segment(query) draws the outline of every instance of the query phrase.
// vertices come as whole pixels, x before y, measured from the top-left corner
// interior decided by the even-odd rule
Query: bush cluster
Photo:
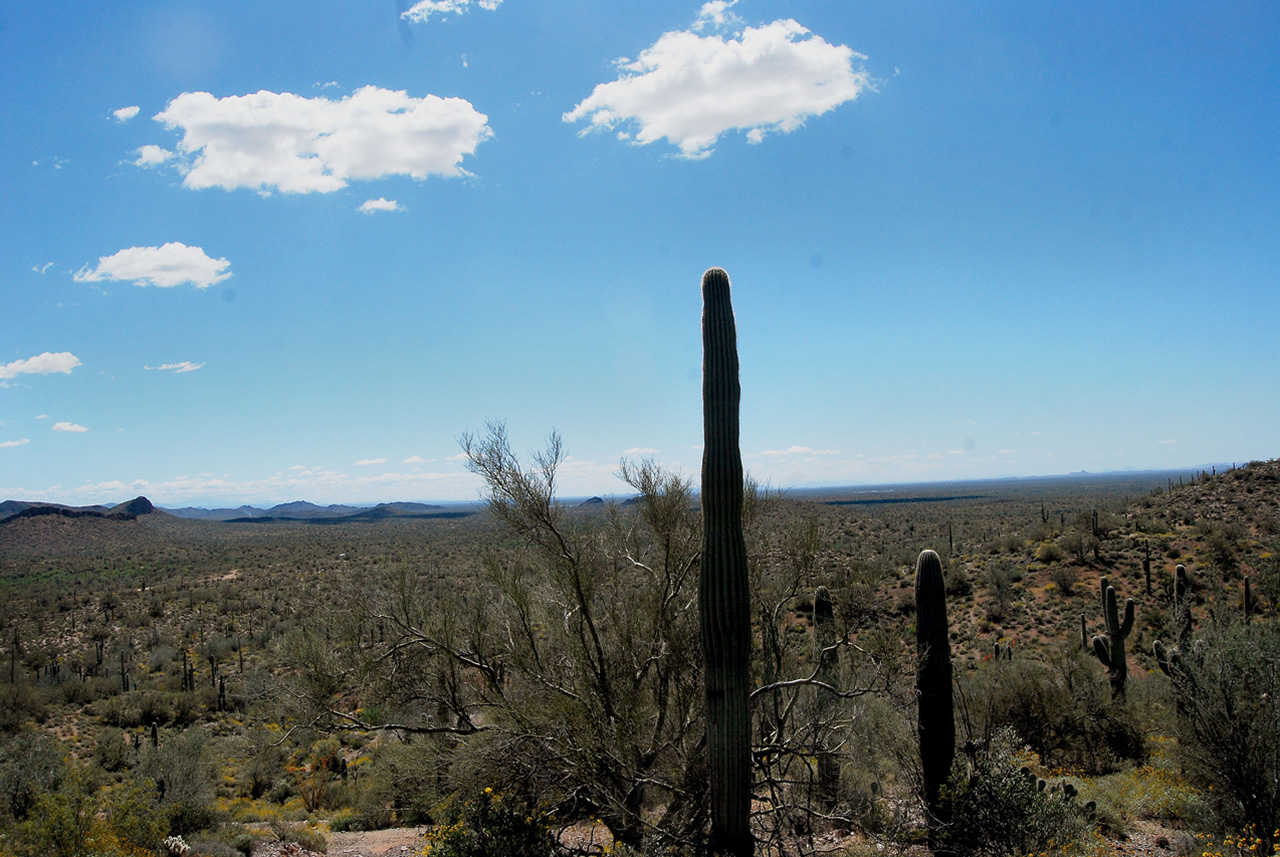
[[[1021,748],[1014,732],[1006,728],[997,732],[988,746],[975,749],[958,759],[949,781],[942,791],[942,808],[950,821],[941,832],[940,845],[951,854],[998,856],[1039,853],[1053,847],[1068,851],[1074,843],[1082,843],[1089,831],[1088,809],[1078,804],[1070,792],[1059,786],[1050,787],[1032,773],[1028,765],[1035,757]]]

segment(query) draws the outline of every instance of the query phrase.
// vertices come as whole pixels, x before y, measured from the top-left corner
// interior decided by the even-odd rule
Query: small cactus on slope
[[[1127,676],[1127,657],[1125,649],[1125,641],[1133,627],[1135,615],[1135,603],[1132,598],[1126,600],[1123,621],[1120,617],[1115,589],[1109,585],[1108,578],[1104,577],[1099,580],[1106,633],[1092,638],[1093,653],[1108,670],[1113,700],[1124,699]]]

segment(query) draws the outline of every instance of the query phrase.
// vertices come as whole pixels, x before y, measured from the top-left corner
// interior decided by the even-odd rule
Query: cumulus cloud
[[[115,110],[112,114],[117,121],[123,123],[128,121],[137,116],[140,111],[140,107],[135,105],[125,107]]]
[[[846,46],[830,44],[789,18],[760,27],[748,27],[734,39],[688,31],[665,33],[635,60],[618,60],[619,79],[597,85],[591,95],[561,117],[566,122],[588,121],[581,134],[635,125],[635,133],[620,129],[618,138],[643,145],[665,138],[678,148],[681,158],[706,158],[720,135],[735,128],[746,132],[748,142],[759,143],[768,131],[789,132],[801,126],[808,117],[820,115],[858,97],[873,84],[867,73],[853,64],[866,58]],[[708,10],[709,4],[702,9],[714,19],[717,9]],[[717,8],[723,18],[728,7]]]
[[[469,9],[472,0],[421,0],[401,14],[401,18],[407,21],[415,23],[426,23],[432,14],[445,14],[450,13],[461,14]],[[477,4],[480,8],[492,11],[501,5],[502,0],[478,0]]]
[[[138,156],[133,162],[136,166],[147,167],[157,166],[170,160],[174,157],[174,153],[157,145],[147,144],[134,151]]]
[[[73,276],[78,282],[117,281],[132,281],[135,285],[144,286],[172,287],[187,283],[203,289],[231,277],[229,260],[211,258],[199,247],[190,247],[180,242],[169,242],[160,247],[132,247],[121,250],[110,256],[100,258],[97,266],[91,270],[86,265]]]
[[[660,451],[654,448],[640,447],[632,447],[620,453],[625,456],[630,455],[652,455],[656,454]]]
[[[47,262],[43,264],[36,266],[32,266],[31,270],[37,273],[42,275],[46,273],[47,271],[53,264],[52,262]]]
[[[384,198],[379,198],[375,200],[366,200],[357,210],[363,213],[370,214],[381,211],[400,211],[404,209],[397,204],[397,200],[388,200]]]
[[[229,191],[240,187],[296,193],[329,192],[345,187],[350,180],[368,180],[401,173],[420,180],[432,175],[451,177],[468,175],[459,162],[493,134],[484,115],[463,98],[417,97],[368,85],[339,100],[263,91],[248,95],[217,98],[205,91],[179,94],[155,119],[184,134],[177,147],[186,171],[183,184],[192,190],[218,186]]]
[[[0,448],[7,448],[25,445],[30,443],[30,438],[23,438],[18,440],[4,441],[0,441]]]
[[[52,427],[52,431],[61,432],[82,433],[88,431],[86,427],[65,421],[55,423]]]
[[[415,455],[402,460],[401,464],[419,464],[426,463],[426,460],[421,457],[421,456]]]
[[[741,22],[741,18],[728,10],[738,2],[737,0],[712,0],[701,7],[693,27],[693,31],[702,32],[708,25],[718,28],[734,25]]]
[[[176,373],[184,373],[194,371],[204,367],[207,363],[193,363],[188,361],[184,361],[179,363],[169,363],[156,366],[144,366],[144,369],[156,371],[172,371]]]
[[[375,458],[371,459],[363,459],[355,462],[355,466],[374,466],[386,464],[388,460],[385,458]]]
[[[22,374],[37,374],[41,375],[56,374],[69,374],[76,367],[82,365],[80,360],[70,352],[61,352],[55,353],[46,352],[26,359],[22,359],[0,366],[0,380],[10,379]]]

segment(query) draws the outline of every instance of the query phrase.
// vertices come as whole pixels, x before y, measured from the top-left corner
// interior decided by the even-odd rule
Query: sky
[[[144,494],[160,506],[473,500],[480,486],[461,461],[459,438],[500,420],[522,456],[559,431],[569,455],[559,474],[565,496],[622,493],[618,461],[649,458],[697,480],[701,454],[701,272],[714,265],[729,271],[738,326],[744,463],[753,476],[780,488],[941,481],[1247,462],[1280,453],[1280,3],[1008,2],[596,2],[511,0],[167,2],[4,4],[0,13],[0,499],[109,504]]]

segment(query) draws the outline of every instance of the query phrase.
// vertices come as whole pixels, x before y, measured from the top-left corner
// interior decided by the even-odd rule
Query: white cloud
[[[632,455],[652,455],[656,454],[660,451],[654,448],[640,447],[633,447],[623,451],[621,454],[625,456]]]
[[[30,438],[21,438],[23,439],[8,441],[0,441],[0,448],[7,448],[25,445],[30,443]]]
[[[405,459],[400,463],[404,464],[421,464],[427,461],[420,456],[415,455],[409,457]]]
[[[1163,445],[1174,444],[1178,443],[1177,439],[1167,439],[1158,441],[1158,443]]]
[[[42,265],[37,266],[33,266],[31,270],[42,275],[46,273],[47,271],[53,264],[52,262],[47,262]]]
[[[355,462],[355,466],[374,466],[386,464],[387,460],[386,458],[376,458],[372,459],[363,459]]]
[[[177,148],[185,160],[184,186],[193,189],[219,187],[228,190],[242,187],[295,193],[330,192],[346,186],[349,180],[368,180],[401,173],[420,180],[432,175],[452,177],[468,175],[459,162],[493,134],[484,115],[462,98],[411,97],[405,92],[367,86],[337,101],[266,91],[218,99],[206,91],[179,94],[155,119],[184,134]]]
[[[144,369],[156,371],[172,371],[179,374],[194,371],[204,367],[207,363],[193,363],[188,361],[184,361],[179,363],[169,363],[156,366],[144,366]]]
[[[77,282],[93,282],[106,280],[131,281],[140,286],[172,287],[189,282],[202,290],[231,276],[228,259],[212,259],[199,247],[191,247],[179,242],[169,242],[160,247],[129,247],[107,257],[100,257],[96,268],[89,270],[87,265],[73,276]]]
[[[767,131],[789,132],[801,126],[808,117],[824,114],[873,86],[867,72],[854,68],[854,59],[865,59],[847,46],[830,44],[789,18],[746,30],[737,38],[725,39],[717,35],[701,36],[691,31],[665,33],[635,61],[618,60],[619,79],[597,85],[591,95],[561,117],[566,122],[586,120],[590,123],[582,132],[611,130],[628,121],[639,127],[634,135],[621,129],[617,136],[644,146],[665,137],[687,158],[707,157],[721,134],[734,129],[746,130],[749,143],[759,143]]]
[[[82,433],[88,431],[86,427],[65,421],[55,423],[52,427],[52,431],[63,432]]]
[[[35,374],[44,375],[61,373],[68,374],[76,367],[82,365],[79,359],[69,352],[63,352],[55,353],[45,352],[30,358],[22,359],[0,366],[0,379],[9,379],[21,374]]]
[[[708,24],[718,29],[741,22],[741,18],[728,10],[738,2],[738,0],[712,0],[703,5],[700,9],[696,21],[693,26],[694,31],[701,32]]]
[[[138,156],[133,162],[136,166],[145,167],[157,166],[174,158],[174,153],[157,145],[147,144],[135,150]]]
[[[758,454],[760,456],[777,457],[799,455],[817,456],[818,455],[834,455],[839,454],[839,450],[828,449],[816,450],[810,447],[804,446],[794,445],[784,450],[766,450]]]
[[[402,19],[415,23],[424,23],[428,21],[431,14],[445,14],[449,13],[460,14],[468,10],[472,0],[421,0],[400,15]],[[477,4],[480,8],[492,11],[501,5],[502,0],[478,0]]]
[[[122,123],[130,120],[137,116],[140,111],[140,107],[135,105],[122,108],[115,110],[112,114],[117,121]]]
[[[400,211],[404,209],[394,200],[388,200],[384,198],[380,198],[375,200],[366,200],[357,210],[363,213],[370,214],[381,211]]]
[[[50,418],[48,414],[40,414],[35,417],[36,420],[46,420]]]

